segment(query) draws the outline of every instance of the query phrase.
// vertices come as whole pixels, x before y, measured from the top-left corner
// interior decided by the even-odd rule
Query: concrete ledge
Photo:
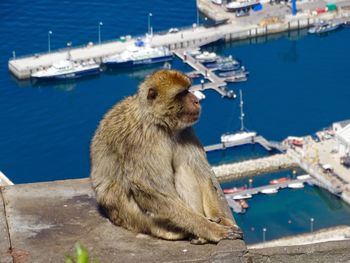
[[[10,245],[6,220],[5,212],[4,208],[4,204],[2,196],[1,187],[0,188],[0,263],[5,263],[12,262],[12,258],[10,254]]]
[[[138,235],[111,224],[99,211],[88,179],[79,179],[42,183],[19,185],[5,187],[2,191],[6,207],[7,218],[12,246],[12,254],[14,262],[34,262],[38,263],[57,262],[62,262],[66,253],[73,253],[74,244],[78,241],[88,248],[93,258],[105,262],[205,262],[209,261],[226,262],[245,262],[244,254],[246,250],[244,242],[239,240],[221,242],[217,245],[210,244],[201,246],[192,245],[187,241],[181,241],[173,242],[156,239],[145,235]],[[6,251],[8,244],[0,240],[0,251]],[[1,236],[6,236],[0,232]]]

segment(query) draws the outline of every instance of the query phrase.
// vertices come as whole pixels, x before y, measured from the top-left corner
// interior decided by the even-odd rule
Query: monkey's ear
[[[150,88],[148,91],[147,98],[149,100],[153,100],[157,97],[158,93],[157,92],[154,88]]]

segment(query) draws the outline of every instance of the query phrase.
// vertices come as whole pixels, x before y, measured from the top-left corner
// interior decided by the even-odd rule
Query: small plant
[[[89,258],[89,254],[86,248],[80,244],[76,242],[75,247],[75,257],[71,256],[65,256],[65,263],[98,263],[100,262],[96,260],[94,261],[90,261]]]

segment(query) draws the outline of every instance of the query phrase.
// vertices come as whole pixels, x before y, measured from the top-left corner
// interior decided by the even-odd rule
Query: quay
[[[271,156],[250,160],[235,163],[219,165],[220,166],[213,166],[212,168],[216,176],[220,182],[225,182],[249,176],[256,176],[264,174],[270,172],[274,172],[279,170],[283,170],[292,169],[298,167],[298,164],[291,158],[286,154],[276,154]]]
[[[345,6],[350,4],[345,0],[343,9],[340,4],[338,11],[325,13],[314,16],[310,10],[303,8],[305,4],[298,4],[298,8],[306,9],[294,16],[289,13],[284,13],[280,14],[279,18],[272,21],[268,20],[280,9],[271,9],[268,4],[264,4],[264,9],[253,16],[242,18],[232,18],[233,15],[226,12],[224,16],[230,16],[228,22],[219,26],[207,27],[197,25],[183,29],[176,33],[160,33],[151,35],[151,42],[153,46],[164,46],[174,51],[181,49],[197,47],[222,39],[226,41],[232,41],[246,39],[253,39],[261,36],[305,28],[309,27],[321,20],[332,20],[345,21],[350,19],[350,10]],[[89,44],[75,48],[71,47],[51,52],[11,58],[8,63],[9,70],[17,79],[27,79],[36,71],[50,67],[54,63],[66,59],[69,54],[70,59],[76,62],[81,62],[91,60],[101,63],[103,58],[124,51],[129,44],[130,46],[138,37],[133,37],[123,42],[119,40],[120,39],[93,45]],[[204,5],[208,5],[207,0],[197,0],[198,9],[209,16],[209,11],[205,11]],[[225,11],[218,11],[218,6],[209,6],[209,10],[214,10],[222,13]],[[324,1],[312,1],[313,4],[324,5]],[[214,19],[217,18],[210,16]]]

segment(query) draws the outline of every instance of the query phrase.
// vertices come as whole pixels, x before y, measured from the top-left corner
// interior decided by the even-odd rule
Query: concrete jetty
[[[210,145],[204,147],[205,151],[208,152],[218,150],[222,150],[224,149],[242,145],[249,144],[253,144],[257,143],[270,152],[272,149],[276,149],[280,151],[280,152],[284,152],[286,149],[284,146],[277,142],[267,141],[264,137],[259,135],[260,136],[256,136],[239,140],[233,142],[229,142]]]
[[[286,154],[277,154],[272,156],[251,160],[217,166],[213,166],[212,168],[219,181],[221,182],[233,180],[248,176],[256,176],[261,175],[265,173],[277,171],[283,169],[290,169],[298,167],[297,162],[291,158]]]

